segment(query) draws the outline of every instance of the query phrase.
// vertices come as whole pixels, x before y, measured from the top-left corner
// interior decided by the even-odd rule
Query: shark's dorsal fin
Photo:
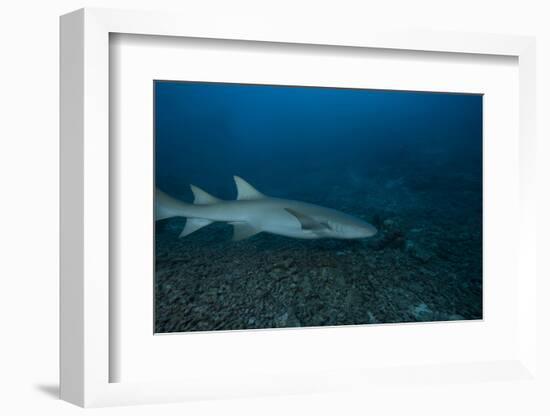
[[[300,223],[303,230],[309,230],[314,231],[327,230],[331,228],[326,222],[320,222],[309,216],[301,213],[293,209],[289,208],[284,208],[287,212],[293,215]]]
[[[209,204],[219,202],[220,200],[201,189],[193,185],[189,185],[193,193],[194,197],[194,204]]]
[[[247,200],[264,198],[265,196],[257,190],[251,185],[239,176],[234,176],[234,180],[237,188],[237,200]]]

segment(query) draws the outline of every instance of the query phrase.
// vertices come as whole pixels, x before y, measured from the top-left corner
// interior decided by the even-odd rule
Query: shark
[[[157,189],[155,190],[156,196],[155,217],[156,221],[174,217],[183,217],[187,219],[180,237],[184,237],[214,222],[224,222],[233,225],[233,240],[238,241],[251,237],[262,232],[299,239],[320,239],[324,238],[347,239],[360,239],[374,236],[377,232],[376,228],[368,222],[338,210],[300,201],[271,197],[263,194],[239,176],[234,176],[237,192],[237,200],[222,200],[213,196],[196,186],[190,185],[194,200],[192,204],[179,200]]]

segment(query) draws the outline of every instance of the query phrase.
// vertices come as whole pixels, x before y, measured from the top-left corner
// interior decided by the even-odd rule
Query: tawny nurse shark
[[[213,222],[226,222],[234,226],[233,240],[238,241],[252,236],[261,232],[265,232],[294,238],[307,239],[333,238],[340,239],[356,239],[374,236],[377,231],[374,226],[360,219],[336,210],[304,202],[270,197],[261,193],[240,177],[234,176],[237,189],[237,200],[221,200],[193,185],[190,186],[194,196],[194,203],[190,204],[174,198],[156,189],[156,221],[172,217],[186,217],[187,221],[180,237],[186,236]]]

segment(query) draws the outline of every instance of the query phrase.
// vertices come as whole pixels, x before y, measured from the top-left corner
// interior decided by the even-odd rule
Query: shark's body
[[[240,177],[234,176],[238,194],[237,200],[227,201],[216,198],[197,187],[190,185],[195,198],[193,204],[186,203],[173,198],[158,190],[156,192],[156,220],[179,216],[187,218],[187,222],[180,236],[185,236],[213,222],[227,222],[234,226],[234,240],[242,240],[260,232],[264,232],[296,238],[307,239],[332,238],[351,239],[369,237],[376,234],[376,228],[370,224],[360,219],[336,210],[298,201],[269,197],[259,192]]]

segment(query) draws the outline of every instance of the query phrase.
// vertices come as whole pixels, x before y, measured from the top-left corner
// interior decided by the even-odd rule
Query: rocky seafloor
[[[176,332],[387,323],[482,319],[482,253],[481,186],[478,180],[462,176],[442,179],[436,175],[362,179],[351,175],[346,185],[328,184],[323,196],[315,194],[300,196],[299,189],[291,189],[290,194],[277,196],[299,199],[338,209],[361,217],[377,226],[379,232],[374,238],[360,240],[300,240],[263,233],[242,241],[231,241],[232,227],[226,224],[215,223],[181,239],[177,238],[185,223],[185,218],[172,218],[156,223],[155,324],[155,333]]]

